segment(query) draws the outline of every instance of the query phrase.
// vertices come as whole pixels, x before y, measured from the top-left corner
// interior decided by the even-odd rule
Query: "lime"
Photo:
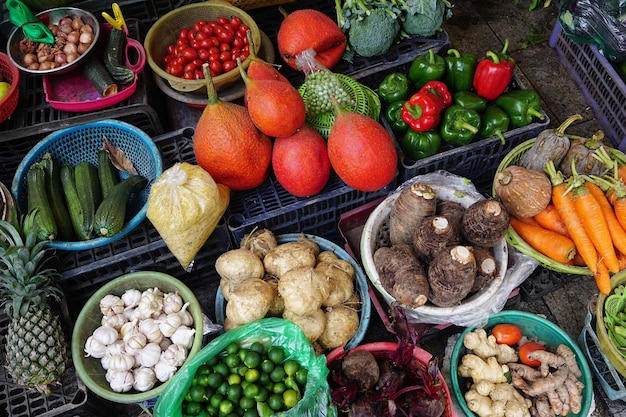
[[[228,389],[226,395],[228,399],[234,402],[239,401],[242,395],[242,389],[240,385],[230,385]]]
[[[259,415],[256,409],[249,409],[244,412],[242,417],[259,417]]]
[[[263,402],[268,400],[267,399],[269,398],[269,392],[266,388],[262,387],[259,388],[259,393],[254,397],[255,401],[259,402]]]
[[[228,368],[225,363],[217,363],[213,368],[214,372],[218,373],[219,374],[224,377],[228,376],[230,372]]]
[[[258,383],[264,386],[271,383],[269,373],[261,373],[259,377]]]
[[[264,360],[263,360],[260,366],[261,366],[261,370],[266,373],[269,373],[274,369],[275,365],[271,360],[267,359],[266,359]]]
[[[234,369],[232,368],[237,368],[240,364],[241,362],[240,357],[236,354],[229,354],[224,360],[224,364],[229,368]]]
[[[245,357],[249,351],[249,349],[243,348],[237,352],[237,354],[242,362],[245,358]]]
[[[252,398],[246,397],[244,396],[240,398],[239,403],[239,407],[244,410],[248,410],[254,408],[256,408],[256,401]]]
[[[272,394],[268,399],[268,404],[271,409],[275,411],[281,410],[284,404],[283,401],[283,396],[280,394]]]
[[[227,399],[224,399],[219,405],[219,412],[224,415],[230,414],[234,411],[235,407],[233,402]]]
[[[209,403],[205,407],[205,411],[208,416],[214,416],[218,415],[219,411],[217,407],[215,407]]]
[[[212,373],[208,375],[207,380],[208,385],[212,388],[216,388],[220,385],[223,380],[223,378],[222,374],[218,373]]]
[[[308,370],[304,368],[300,368],[295,374],[295,378],[298,384],[303,387],[306,386],[308,375]]]
[[[244,378],[246,379],[244,380],[251,382],[255,382],[259,380],[260,376],[260,374],[258,370],[256,369],[249,369],[245,374]]]
[[[207,361],[206,361],[205,365],[212,367],[216,365],[219,361],[220,360],[218,355],[216,355],[212,357]]]
[[[257,341],[253,342],[249,349],[254,352],[258,353],[259,354],[263,354],[265,351],[265,346],[260,342]]]
[[[197,384],[203,387],[207,387],[209,384],[210,374],[201,374],[196,377],[196,384]]]
[[[192,385],[189,390],[189,395],[192,403],[193,402],[197,402],[199,403],[203,401],[205,396],[205,389],[203,386],[199,385]]]
[[[239,350],[239,344],[236,342],[231,342],[230,344],[226,346],[225,351],[227,355],[236,354]]]
[[[286,389],[286,385],[282,382],[277,382],[273,384],[272,392],[275,394],[282,394]]]
[[[218,386],[217,391],[217,392],[223,396],[225,396],[227,392],[229,386],[228,381],[224,381]]]
[[[249,351],[245,356],[243,362],[248,368],[256,368],[260,365],[261,361],[261,355],[258,353],[254,351]]]
[[[230,375],[229,376],[227,380],[228,384],[229,385],[239,385],[241,382],[241,376],[237,374],[232,374]]]
[[[292,389],[289,389],[282,393],[284,405],[287,408],[292,408],[298,401],[298,395],[296,391]]]
[[[186,414],[191,415],[193,416],[198,415],[202,412],[202,404],[198,402],[190,402],[186,404],[185,410]]]
[[[270,374],[270,379],[274,382],[279,382],[284,380],[286,374],[282,366],[276,366],[272,371]]]
[[[283,365],[284,370],[286,374],[290,376],[295,375],[295,374],[300,368],[300,366],[298,362],[294,360],[287,360]]]
[[[212,373],[211,365],[210,367],[207,363],[203,364],[199,367],[198,368],[196,372],[197,375],[206,375]]]
[[[219,410],[219,406],[224,399],[225,397],[222,395],[218,393],[216,393],[212,395],[209,400],[209,404],[214,408]]]
[[[282,347],[276,346],[272,346],[268,351],[268,357],[273,363],[278,364],[284,361],[285,357],[285,353]]]
[[[259,386],[253,383],[249,383],[246,387],[244,387],[243,393],[244,397],[250,398],[254,398],[255,397],[259,394],[260,390]]]

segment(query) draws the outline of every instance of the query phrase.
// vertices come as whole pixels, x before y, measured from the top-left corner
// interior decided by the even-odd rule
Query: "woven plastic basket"
[[[362,350],[370,352],[378,361],[382,360],[389,359],[390,354],[394,352],[397,348],[397,344],[390,342],[374,342],[355,347],[352,351],[357,351]],[[404,368],[412,378],[416,377],[418,372],[422,372],[426,371],[429,362],[432,357],[430,353],[416,346],[413,351],[413,360]],[[441,417],[456,417],[453,406],[450,391],[442,374],[439,371],[437,376],[439,381],[443,387],[446,401],[446,407]],[[336,349],[327,355],[327,360],[328,366],[332,369],[334,362],[343,359],[347,350]]]
[[[7,94],[0,101],[0,123],[4,122],[5,120],[9,118],[16,108],[19,100],[19,93],[20,73],[18,68],[14,65],[12,63],[7,54],[0,52],[0,73],[1,77],[0,81],[4,81],[10,84],[11,86]]]
[[[15,197],[18,208],[23,214],[27,209],[27,187],[26,174],[30,166],[41,159],[46,152],[51,152],[59,163],[68,163],[74,166],[81,161],[87,161],[97,166],[97,151],[102,148],[104,138],[108,139],[114,146],[122,150],[135,167],[139,174],[147,178],[151,184],[163,171],[161,156],[156,146],[150,137],[143,131],[127,123],[111,119],[76,126],[60,130],[48,135],[32,148],[19,165],[15,174],[12,185],[12,192]],[[83,250],[106,245],[128,234],[146,218],[147,204],[150,188],[149,186],[140,192],[133,195],[127,204],[126,223],[121,232],[114,236],[106,238],[100,237],[85,241],[76,241],[70,242],[53,240],[48,242],[48,246],[58,249],[69,250]]]
[[[367,280],[359,264],[343,249],[329,240],[314,235],[306,234],[306,237],[318,244],[320,250],[333,252],[338,258],[349,261],[355,269],[355,278],[356,282],[355,289],[358,293],[360,301],[360,310],[359,325],[356,332],[346,344],[344,349],[351,349],[357,346],[362,341],[369,326],[371,311],[371,301],[369,297]],[[218,286],[215,302],[215,311],[216,321],[220,324],[224,324],[226,303],[220,288]],[[297,241],[299,237],[299,233],[289,233],[276,236],[277,244],[289,242]]]
[[[163,68],[163,60],[167,53],[167,45],[175,44],[180,30],[184,28],[191,28],[195,22],[201,19],[208,21],[215,20],[220,17],[238,16],[250,29],[256,53],[258,54],[261,44],[261,36],[259,28],[253,18],[244,11],[221,0],[211,0],[179,7],[161,17],[150,27],[144,42],[144,46],[148,63],[154,73],[165,80],[175,90],[188,93],[201,93],[206,92],[206,80],[188,80],[168,74]],[[212,78],[215,88],[219,91],[231,85],[241,79],[239,69],[235,69]],[[248,67],[250,60],[246,59],[241,63],[243,70]]]
[[[249,10],[256,9],[264,7],[275,6],[295,2],[295,0],[225,0],[234,6],[242,9],[243,10]]]
[[[509,227],[506,237],[507,242],[520,252],[532,257],[536,260],[545,268],[553,271],[578,275],[591,275],[589,268],[585,267],[564,264],[555,261],[535,250],[528,244],[516,233],[512,227]],[[520,144],[509,152],[501,161],[496,171],[496,175],[508,166],[517,164],[521,157],[533,146],[535,139],[531,139]],[[622,163],[626,163],[626,156],[620,151],[614,148],[608,148],[612,157],[618,160]],[[492,187],[492,193],[495,197],[495,192]]]

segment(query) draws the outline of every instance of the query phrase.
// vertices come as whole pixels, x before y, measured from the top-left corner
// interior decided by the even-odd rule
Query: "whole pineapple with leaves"
[[[59,302],[62,292],[54,283],[54,277],[58,275],[57,270],[45,268],[47,250],[43,241],[38,241],[34,211],[24,216],[11,215],[12,222],[0,221],[0,301],[10,319],[6,341],[6,368],[16,383],[45,394],[50,394],[49,385],[57,383],[65,372],[67,359],[67,348],[66,339],[59,318],[52,310],[51,302]]]

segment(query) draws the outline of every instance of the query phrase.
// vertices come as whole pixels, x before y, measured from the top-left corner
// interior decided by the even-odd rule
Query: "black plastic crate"
[[[163,133],[163,128],[156,110],[149,104],[154,101],[152,97],[154,88],[150,73],[145,70],[138,75],[136,91],[127,99],[111,107],[93,112],[72,113],[54,109],[46,102],[42,77],[35,74],[29,74],[22,72],[20,81],[18,106],[9,119],[0,124],[0,142],[23,139],[36,135],[42,138],[42,134],[77,125],[107,118],[120,120],[130,123],[143,130],[151,136]],[[143,37],[138,19],[130,19],[126,20],[132,38],[142,41]]]
[[[524,301],[534,301],[560,288],[573,279],[575,275],[559,272],[549,270],[540,266],[539,265],[532,273],[520,286],[520,292],[521,296]]]
[[[56,251],[56,268],[63,273],[58,282],[67,296],[70,315],[75,318],[85,302],[101,285],[121,275],[137,270],[156,270],[167,273],[181,280],[193,290],[197,290],[202,293],[214,294],[210,287],[216,290],[219,279],[215,271],[214,264],[218,256],[232,247],[229,231],[224,223],[219,224],[195,258],[193,268],[190,272],[186,272],[173,255],[149,220],[146,220],[128,235],[108,245],[83,251]],[[164,170],[178,162],[195,162],[191,137],[194,131],[188,128],[154,137],[154,141],[162,154]]]

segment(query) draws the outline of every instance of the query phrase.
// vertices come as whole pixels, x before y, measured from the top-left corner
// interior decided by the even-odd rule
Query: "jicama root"
[[[322,305],[326,307],[332,307],[346,302],[352,295],[354,291],[354,284],[355,270],[350,262],[340,259],[333,253],[329,251],[320,252],[317,259],[316,271],[328,278],[330,286],[330,293],[323,301]]]
[[[302,234],[298,241],[282,243],[267,253],[263,259],[263,264],[266,273],[282,278],[282,275],[293,269],[301,267],[314,267],[316,263],[318,255],[320,251],[319,246]]]
[[[277,242],[274,233],[267,229],[257,229],[243,237],[240,246],[248,249],[256,255],[262,260],[269,252],[277,246]]]
[[[492,335],[487,335],[487,332],[483,328],[478,328],[473,331],[466,334],[463,341],[466,348],[470,350],[476,355],[484,359],[494,356],[500,364],[505,364],[511,362],[516,362],[518,359],[518,355],[513,347],[503,344],[498,344],[494,336]]]

